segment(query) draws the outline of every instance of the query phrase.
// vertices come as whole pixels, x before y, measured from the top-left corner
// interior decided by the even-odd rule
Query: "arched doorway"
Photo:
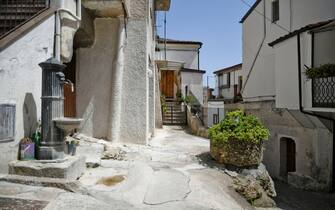
[[[289,172],[295,172],[296,170],[296,145],[294,140],[290,138],[284,137],[283,136],[280,140],[280,175],[282,178],[287,179],[287,176]]]

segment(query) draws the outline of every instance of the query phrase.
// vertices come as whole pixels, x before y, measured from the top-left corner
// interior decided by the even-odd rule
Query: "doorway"
[[[296,145],[294,139],[284,137],[280,139],[280,176],[286,179],[289,172],[295,172],[296,170]]]
[[[64,72],[66,80],[67,78],[67,83],[64,84],[64,117],[75,118],[76,116],[76,67],[76,55],[75,50],[74,48],[73,56],[71,62],[67,63],[65,71]]]
[[[161,93],[167,98],[174,98],[174,83],[175,85],[174,76],[174,71],[162,71],[161,74],[161,84],[160,82]]]

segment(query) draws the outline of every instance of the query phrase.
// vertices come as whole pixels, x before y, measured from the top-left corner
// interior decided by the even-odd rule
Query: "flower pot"
[[[220,163],[234,166],[239,167],[243,167],[258,166],[262,162],[263,152],[263,143],[256,144],[248,141],[241,141],[237,139],[232,139],[225,143],[214,143],[211,139],[210,146],[210,153],[213,158]]]
[[[68,154],[74,156],[76,153],[76,144],[70,143],[68,145],[67,143],[68,149]]]
[[[28,143],[24,144],[20,144],[20,160],[34,160],[35,158],[35,143]]]

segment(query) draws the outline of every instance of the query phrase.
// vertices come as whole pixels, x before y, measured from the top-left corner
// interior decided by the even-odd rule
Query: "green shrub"
[[[306,76],[310,79],[315,78],[320,78],[331,77],[335,76],[335,64],[325,64],[318,67],[311,68],[307,68],[305,72]]]
[[[225,117],[219,124],[215,125],[209,129],[209,134],[210,138],[214,144],[221,143],[226,143],[230,140],[236,139],[242,141],[248,141],[256,144],[260,143],[264,140],[268,140],[269,136],[269,131],[262,124],[258,118],[252,115],[247,115],[242,111],[239,110],[237,111],[228,112]]]
[[[195,103],[196,103],[196,98],[195,100],[194,96],[190,95],[186,95],[188,96],[183,97],[183,100],[186,104],[191,105]]]
[[[164,94],[163,96],[162,94],[160,98],[161,102],[162,112],[165,113],[167,112],[167,106],[165,98]]]
[[[176,93],[176,97],[177,99],[181,99],[182,98],[182,94],[181,90],[178,89]]]

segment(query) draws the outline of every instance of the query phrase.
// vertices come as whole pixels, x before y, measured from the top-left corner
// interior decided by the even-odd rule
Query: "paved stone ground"
[[[108,144],[112,149],[116,147],[124,151],[126,157],[116,160],[100,160],[103,150],[103,142],[94,140],[83,143],[79,153],[89,155],[89,167],[101,166],[94,168],[89,168],[79,181],[85,190],[77,193],[68,192],[60,189],[0,182],[0,209],[22,209],[22,203],[26,203],[23,209],[28,210],[32,209],[63,210],[67,209],[76,210],[86,209],[99,210],[109,209],[124,210],[129,209],[158,210],[205,210],[209,209],[236,210],[244,210],[254,209],[230,187],[232,182],[229,176],[224,173],[220,166],[211,161],[207,154],[209,147],[209,140],[190,135],[180,127],[166,127],[157,133],[156,137],[151,140],[150,146]],[[335,209],[335,194],[325,194],[306,192],[294,189],[282,183],[277,183],[278,198],[276,198],[279,207],[271,210],[300,210]]]
[[[230,187],[231,183],[231,179],[222,171],[210,168],[199,163],[197,156],[209,150],[209,140],[189,135],[182,127],[165,127],[165,129],[157,131],[157,136],[150,141],[150,147],[134,145],[118,145],[122,150],[126,152],[126,160],[119,161],[115,160],[101,160],[101,166],[97,168],[88,169],[86,173],[80,180],[91,196],[98,200],[102,200],[112,205],[117,201],[126,209],[197,209],[201,210],[212,209],[235,210],[254,209]],[[103,184],[97,184],[102,179],[112,179],[116,176],[126,177],[124,181],[107,186]]]

